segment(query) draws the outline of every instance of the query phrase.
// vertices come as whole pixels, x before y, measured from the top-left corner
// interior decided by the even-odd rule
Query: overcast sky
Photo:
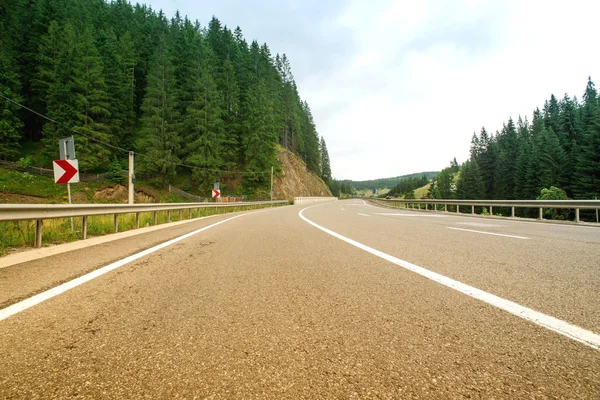
[[[443,169],[454,156],[461,163],[467,159],[472,134],[483,126],[489,131],[498,131],[509,117],[528,116],[553,93],[561,99],[566,92],[581,99],[589,74],[600,85],[600,53],[598,49],[598,29],[599,1],[426,0],[395,1],[381,0],[302,0],[246,1],[146,0],[155,10],[162,9],[170,18],[176,10],[206,26],[212,15],[232,29],[239,25],[248,41],[255,39],[268,44],[272,53],[287,53],[301,96],[310,104],[319,133],[327,140],[334,178],[360,180],[396,176],[416,172]]]

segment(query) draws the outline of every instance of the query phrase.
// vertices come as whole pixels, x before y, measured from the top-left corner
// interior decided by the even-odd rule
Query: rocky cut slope
[[[273,189],[275,193],[274,198],[291,200],[295,197],[312,196],[322,197],[332,196],[331,192],[323,180],[309,170],[306,165],[298,156],[283,148],[278,148],[278,157],[281,168],[281,172],[278,176],[274,178]]]

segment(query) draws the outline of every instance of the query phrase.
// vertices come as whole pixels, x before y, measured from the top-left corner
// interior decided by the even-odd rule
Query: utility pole
[[[134,204],[134,152],[130,151],[129,154],[129,168],[128,179],[129,199],[129,204]]]
[[[273,193],[274,195],[273,188],[273,165],[271,168],[271,176],[270,193],[270,199],[272,202],[273,198]]]

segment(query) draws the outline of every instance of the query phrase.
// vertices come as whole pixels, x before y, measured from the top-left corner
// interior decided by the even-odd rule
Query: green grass
[[[416,199],[422,199],[426,197],[430,188],[431,184],[428,184],[424,186],[416,189],[414,190],[414,194]]]

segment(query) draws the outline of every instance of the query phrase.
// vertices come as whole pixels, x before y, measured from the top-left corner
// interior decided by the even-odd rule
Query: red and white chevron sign
[[[55,183],[60,184],[75,183],[79,182],[78,160],[74,159],[75,160],[57,160],[53,161],[53,167],[54,173]]]

